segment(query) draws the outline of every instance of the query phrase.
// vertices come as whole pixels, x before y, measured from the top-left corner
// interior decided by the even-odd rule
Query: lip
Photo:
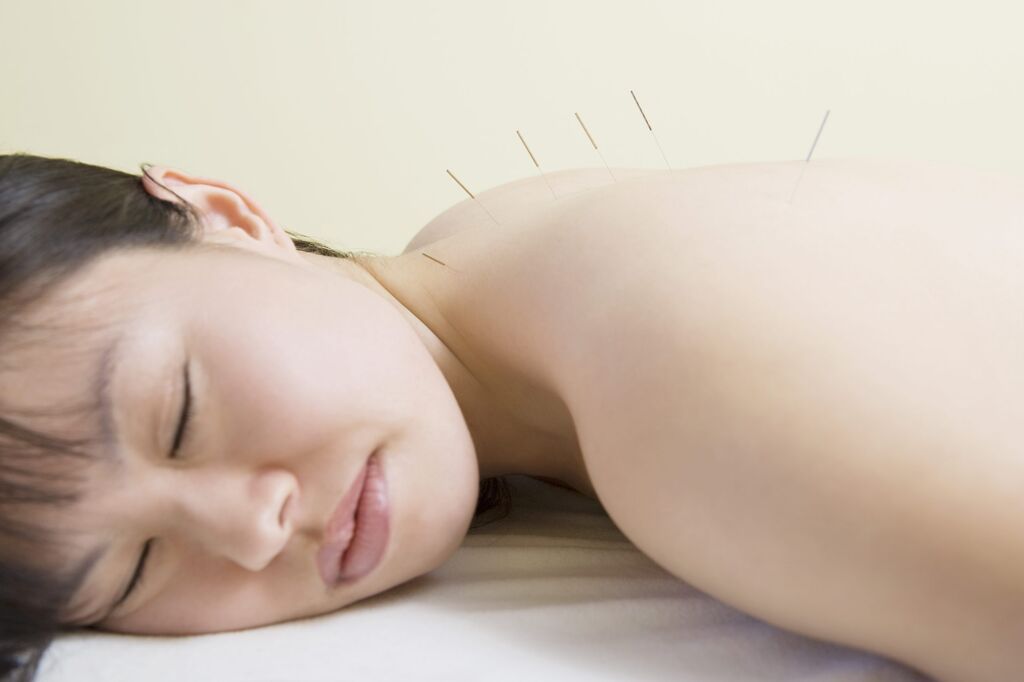
[[[325,528],[323,540],[316,557],[317,568],[325,586],[333,588],[344,582],[352,582],[369,573],[379,562],[387,543],[388,533],[388,510],[386,480],[379,459],[379,451],[375,450],[367,460],[350,487],[332,513]]]

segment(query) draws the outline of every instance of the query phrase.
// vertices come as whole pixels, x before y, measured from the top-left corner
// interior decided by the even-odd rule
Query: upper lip
[[[331,585],[336,584],[340,571],[340,559],[354,536],[354,532],[345,542],[337,538],[337,534],[353,521],[368,471],[369,458],[367,458],[351,485],[332,512],[326,523],[321,544],[318,549],[316,559],[318,571],[326,584]]]
[[[357,508],[361,490],[364,484],[368,466],[364,463],[348,490],[343,496],[326,522],[322,544],[330,543],[332,534],[347,525],[353,518]]]

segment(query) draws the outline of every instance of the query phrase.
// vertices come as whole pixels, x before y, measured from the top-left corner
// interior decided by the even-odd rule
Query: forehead
[[[168,351],[169,337],[182,335],[184,317],[200,303],[215,298],[219,290],[236,302],[239,291],[250,291],[253,281],[275,286],[268,281],[275,273],[260,265],[268,259],[254,257],[236,248],[201,243],[179,248],[131,248],[104,254],[45,292],[4,329],[0,343],[0,414],[11,416],[32,415],[22,423],[29,428],[64,438],[92,438],[100,434],[100,388],[114,366],[126,361],[136,379]],[[220,320],[220,316],[204,316],[204,323]],[[261,268],[245,274],[239,268]]]
[[[161,306],[146,305],[169,263],[166,255],[140,252],[97,260],[47,291],[6,328],[0,347],[0,414],[25,428],[50,437],[85,442],[77,448],[94,459],[109,460],[111,454],[106,447],[112,428],[109,419],[101,420],[104,404],[101,398],[112,393],[110,382],[116,367],[137,343],[137,339],[152,335],[153,325],[146,325],[146,311],[160,310]],[[32,456],[32,468],[58,467],[63,471],[77,464],[74,457]],[[164,266],[155,266],[156,260],[164,260]],[[14,446],[3,444],[4,450]]]
[[[236,248],[200,243],[183,247],[122,249],[102,255],[48,290],[0,331],[0,402],[10,410],[12,399],[17,398],[14,408],[66,410],[74,403],[94,400],[96,391],[86,394],[98,372],[102,357],[115,339],[124,337],[123,346],[135,347],[160,333],[164,322],[222,293],[235,299],[257,281],[273,287],[268,281],[275,273],[265,268],[246,273],[240,269],[258,267],[267,259],[254,257]]]
[[[0,414],[32,414],[25,426],[60,437],[89,438],[99,435],[100,388],[109,371],[126,360],[134,380],[142,378],[138,373],[159,370],[155,366],[170,350],[171,341],[195,332],[185,320],[209,303],[221,306],[214,314],[202,314],[203,325],[226,320],[223,311],[236,311],[245,296],[255,296],[262,302],[280,286],[281,265],[265,257],[244,253],[241,249],[203,243],[182,248],[135,248],[105,254],[48,290],[5,329],[0,340]]]
[[[73,398],[92,398],[79,395],[85,378],[95,374],[108,347],[138,312],[143,298],[139,287],[124,286],[133,271],[138,271],[152,258],[152,254],[139,254],[134,257],[105,257],[92,262],[69,278],[48,289],[3,330],[0,376],[0,397],[5,405],[19,409],[57,409]],[[15,396],[19,401],[10,405]]]
[[[115,250],[97,258],[48,290],[4,330],[0,345],[7,352],[18,354],[18,363],[2,363],[6,367],[12,365],[23,368],[36,364],[48,366],[54,361],[95,363],[97,354],[111,335],[131,324],[147,312],[166,311],[177,301],[190,297],[189,285],[202,276],[211,277],[232,264],[229,254],[213,245],[192,245],[178,248],[136,248]],[[212,268],[210,259],[220,259]]]
[[[134,314],[140,303],[158,287],[168,266],[169,256],[157,253],[150,249],[134,249],[130,251],[108,253],[94,259],[68,276],[50,285],[3,329],[3,347],[21,353],[19,364],[23,365],[39,354],[51,356],[55,353],[62,353],[70,357],[83,349],[86,343],[110,328],[122,324]]]
[[[103,379],[109,376],[126,326],[135,306],[120,296],[115,279],[92,263],[70,278],[50,287],[10,324],[5,326],[0,349],[0,415],[21,426],[48,438],[93,441],[96,433]],[[52,447],[28,447],[33,456],[24,460],[32,469],[54,467],[65,470],[75,465],[77,457],[50,455]],[[21,440],[3,443],[4,459],[15,461],[14,451],[22,449]],[[90,455],[100,454],[79,444],[76,449]]]

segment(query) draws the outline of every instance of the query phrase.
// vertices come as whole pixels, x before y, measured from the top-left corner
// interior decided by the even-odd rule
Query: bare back
[[[588,481],[622,532],[666,569],[718,598],[782,627],[885,654],[955,680],[980,670],[1021,673],[1006,656],[1024,630],[1024,583],[1017,568],[1024,563],[1024,462],[1019,444],[1024,406],[1024,179],[935,164],[823,160],[808,166],[792,206],[787,201],[800,173],[800,163],[752,164],[644,174],[541,203],[539,193],[516,212],[501,212],[497,190],[488,207],[504,227],[479,221],[425,249],[473,278],[457,326],[560,397],[578,435]]]

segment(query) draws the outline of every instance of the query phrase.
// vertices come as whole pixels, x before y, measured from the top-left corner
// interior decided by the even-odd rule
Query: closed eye
[[[175,458],[179,452],[186,433],[192,410],[192,395],[189,368],[187,360],[183,371],[185,390],[177,428],[173,441],[170,453],[168,458]]]
[[[186,361],[183,371],[185,389],[177,427],[169,456],[172,459],[177,457],[184,439],[192,410],[192,402],[190,375],[188,371],[188,362]],[[137,585],[141,583],[145,572],[146,560],[155,538],[150,538],[144,545],[140,558],[137,563],[128,587],[122,595],[113,606],[112,610],[127,600],[135,589]]]

